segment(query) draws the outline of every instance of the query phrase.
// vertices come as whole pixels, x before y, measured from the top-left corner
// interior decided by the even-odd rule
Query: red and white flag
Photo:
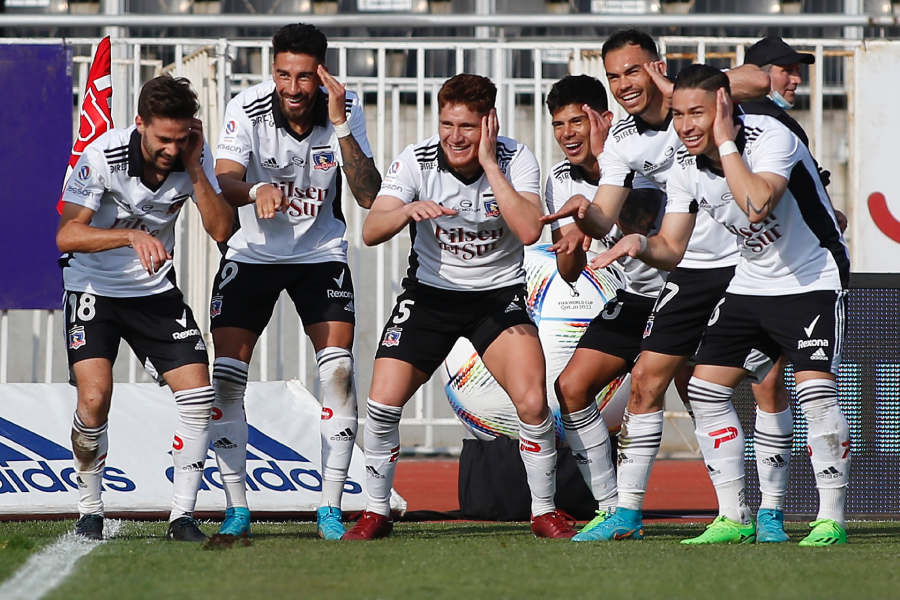
[[[106,131],[113,127],[113,123],[111,111],[112,91],[110,38],[106,37],[99,44],[90,69],[80,114],[79,133],[73,147],[63,184],[63,190],[78,160],[86,147]],[[62,213],[63,203],[60,198],[57,207],[58,213]]]

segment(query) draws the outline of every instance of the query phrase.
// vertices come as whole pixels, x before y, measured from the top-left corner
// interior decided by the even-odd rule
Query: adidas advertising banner
[[[849,210],[852,272],[892,273],[900,271],[900,262],[896,259],[900,248],[900,185],[897,178],[896,155],[896,141],[900,136],[900,122],[897,118],[897,98],[900,93],[900,83],[892,77],[885,77],[885,73],[894,72],[900,60],[900,43],[871,40],[856,50],[854,66],[855,89],[867,92],[852,94],[854,104],[850,119],[852,145],[850,153],[851,176],[855,193],[851,196],[853,203]]]
[[[67,384],[3,384],[0,395],[0,514],[26,515],[76,513],[77,498],[70,439],[76,396],[75,389]],[[246,410],[250,426],[247,452],[248,500],[253,512],[314,512],[320,503],[321,483],[319,420],[322,407],[298,381],[250,383],[246,395]],[[174,398],[169,389],[150,384],[116,384],[109,419],[109,448],[103,483],[106,513],[168,513],[171,505],[173,464],[170,451],[177,418]],[[196,512],[225,512],[225,500],[213,451],[209,451]],[[366,502],[364,457],[360,448],[355,446],[343,500],[343,511],[363,511]],[[404,512],[407,502],[394,492],[391,501],[392,508]]]

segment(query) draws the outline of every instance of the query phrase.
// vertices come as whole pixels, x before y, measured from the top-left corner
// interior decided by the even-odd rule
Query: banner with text
[[[3,384],[0,391],[0,514],[56,514],[76,512],[77,495],[70,440],[72,417],[76,402],[75,389],[66,384]],[[254,512],[315,512],[321,495],[320,404],[298,381],[249,383],[245,400],[249,426],[247,481],[249,505]],[[168,513],[171,504],[173,472],[171,446],[178,415],[170,389],[150,384],[116,384],[109,419],[109,448],[103,483],[106,513]],[[210,449],[198,500],[196,512],[217,512],[225,510],[225,498],[214,456]],[[355,446],[343,500],[343,511],[352,512],[366,508],[364,456],[360,448]],[[406,510],[406,501],[394,492],[391,503],[394,510]]]

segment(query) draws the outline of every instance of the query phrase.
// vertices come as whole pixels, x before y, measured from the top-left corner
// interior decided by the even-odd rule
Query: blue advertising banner
[[[0,205],[3,217],[3,232],[0,241],[0,309],[60,309],[62,286],[55,237],[58,220],[56,208],[72,145],[73,120],[72,67],[71,54],[64,45],[0,45],[0,87],[3,91],[3,106],[0,112],[0,134],[6,140],[0,150]]]

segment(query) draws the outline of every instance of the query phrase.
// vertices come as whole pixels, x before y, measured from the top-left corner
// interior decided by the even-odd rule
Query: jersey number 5
[[[400,324],[408,320],[411,312],[409,307],[413,306],[415,301],[406,299],[400,302],[397,309],[398,313],[396,317],[393,318],[392,322],[395,324]]]

